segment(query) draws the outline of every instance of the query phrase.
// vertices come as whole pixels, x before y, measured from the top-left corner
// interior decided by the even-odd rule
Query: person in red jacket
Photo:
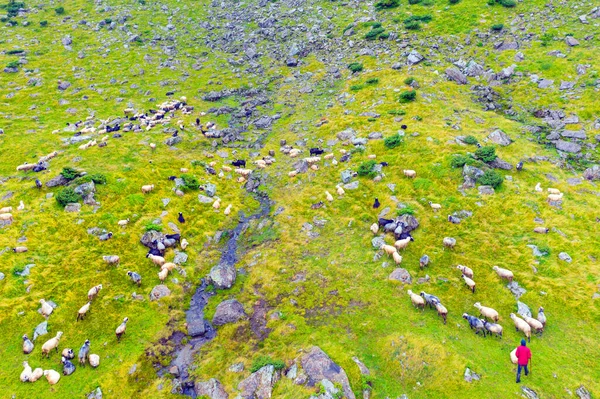
[[[531,351],[526,345],[525,339],[521,339],[521,346],[517,347],[516,356],[518,360],[518,368],[517,372],[516,383],[520,383],[521,370],[524,369],[526,377],[529,373],[528,367],[531,357]]]

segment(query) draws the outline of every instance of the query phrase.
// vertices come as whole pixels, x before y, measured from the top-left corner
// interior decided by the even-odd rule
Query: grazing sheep
[[[133,282],[139,286],[137,287],[141,286],[141,277],[138,273],[130,271],[129,271],[126,273],[132,281]]]
[[[127,318],[129,317],[125,317],[123,320],[123,322],[119,325],[115,331],[118,342],[120,342],[121,337],[126,331],[126,325],[129,319]]]
[[[231,172],[232,170],[232,168],[228,166],[223,165],[222,167],[221,167],[223,171],[227,172]]]
[[[185,250],[189,244],[187,240],[185,239],[181,240],[181,241],[180,245],[183,250]]]
[[[472,292],[475,293],[476,285],[476,283],[470,278],[463,274],[462,277],[465,283]]]
[[[89,363],[93,368],[97,368],[98,367],[100,362],[100,358],[99,355],[95,354],[90,354],[88,359]]]
[[[311,156],[320,155],[324,153],[324,150],[317,148],[310,148],[309,152]]]
[[[457,267],[456,268],[460,270],[462,273],[464,275],[472,279],[474,277],[473,270],[468,267],[461,265],[457,265]]]
[[[188,173],[189,171],[189,169],[187,168],[180,168],[180,172],[183,173]]]
[[[46,378],[50,385],[55,385],[60,379],[60,375],[61,374],[56,371],[51,369],[52,370],[44,370],[43,375],[47,377]]]
[[[161,270],[164,269],[168,270],[170,272],[176,268],[177,268],[177,265],[174,263],[170,262],[166,262],[165,264],[161,266]]]
[[[379,225],[378,227],[377,223],[373,223],[370,227],[370,231],[371,230],[373,234],[377,234],[379,229]]]
[[[23,368],[24,368],[20,375],[20,381],[23,382],[29,382],[30,378],[32,374],[32,369],[29,365],[27,361],[24,361],[23,364]]]
[[[218,210],[219,209],[221,204],[220,203],[220,199],[217,199],[213,202],[212,207],[216,210]]]
[[[78,312],[77,319],[77,321],[82,320],[83,320],[90,308],[91,302],[88,302],[80,308]]]
[[[23,338],[23,342],[22,349],[24,354],[29,354],[33,351],[34,347],[34,346],[33,342],[29,339],[27,335],[23,335],[22,340]]]
[[[13,207],[11,206],[6,207],[0,208],[0,214],[9,213],[11,213],[13,211]]]
[[[416,176],[416,171],[412,170],[403,170],[403,174],[407,177],[411,178],[415,178]]]
[[[330,202],[332,202],[334,199],[332,195],[327,191],[325,191],[325,195],[327,200]]]
[[[0,221],[7,221],[12,223],[13,221],[13,215],[10,213],[0,213]]]
[[[20,246],[13,248],[13,252],[18,253],[23,253],[28,251],[28,248],[23,246]]]
[[[535,189],[536,192],[542,192],[543,190],[541,186],[541,183],[537,183],[534,189]]]
[[[231,212],[232,206],[233,205],[229,204],[224,211],[225,216],[226,215],[229,215]]]
[[[374,154],[369,154],[368,157],[368,159],[376,159],[376,155]]]
[[[50,339],[43,344],[42,349],[42,356],[45,355],[48,357],[50,356],[50,351],[54,349],[58,352],[58,346],[63,333],[62,331],[59,331],[55,337]]]
[[[85,364],[88,359],[90,348],[90,343],[89,339],[86,339],[86,340],[80,349],[78,353],[78,360],[80,365],[85,366]]]
[[[547,234],[549,232],[549,228],[541,227],[538,227],[534,228],[534,230],[535,233],[543,234]]]
[[[521,161],[522,162],[518,162],[516,166],[516,170],[519,171],[521,171],[523,168],[523,162]]]
[[[501,268],[497,266],[494,266],[493,269],[498,275],[501,279],[505,279],[509,281],[510,282],[512,282],[514,277],[513,272],[507,269]]]
[[[419,261],[420,267],[422,269],[430,264],[430,260],[429,256],[425,254],[425,255],[422,256]]]
[[[480,302],[478,302],[474,304],[474,308],[475,307],[480,310],[480,315],[485,316],[483,317],[487,320],[489,318],[496,322],[499,320],[499,315],[497,311],[492,308],[488,307],[485,307],[480,304]]]
[[[420,296],[416,294],[415,294],[410,290],[406,291],[410,297],[413,304],[417,309],[420,308],[424,311],[425,305],[425,300]]]
[[[518,364],[518,359],[516,355],[517,348],[514,349],[514,350],[510,352],[510,358],[512,363],[514,364]]]
[[[92,302],[98,294],[101,289],[103,288],[102,284],[99,284],[99,285],[92,287],[88,292],[88,301]]]
[[[397,252],[393,252],[392,255],[393,259],[397,265],[401,263],[402,261],[402,256]]]
[[[561,194],[560,190],[555,188],[548,188],[547,191],[550,194]]]
[[[526,315],[522,315],[523,320],[530,326],[532,330],[533,330],[537,333],[542,334],[544,329],[544,325],[536,319],[533,318]]]
[[[244,167],[246,166],[246,162],[247,161],[238,159],[231,162],[232,165],[239,168],[240,167]]]
[[[546,318],[543,307],[540,307],[538,311],[537,320],[545,327],[546,322]]]
[[[499,337],[502,338],[503,328],[498,324],[491,323],[486,320],[480,320],[483,322],[485,330],[488,331],[489,335],[495,334]]]
[[[511,313],[510,316],[513,321],[515,325],[516,331],[522,331],[528,339],[529,343],[530,342],[531,332],[531,328],[529,324],[525,321],[522,319],[518,317],[513,313]]]
[[[108,255],[102,257],[105,262],[111,265],[117,265],[120,261],[120,260],[119,256],[115,255]]]
[[[62,357],[66,357],[65,358],[70,360],[74,358],[74,353],[72,349],[70,348],[65,348],[61,353]]]
[[[380,207],[380,205],[381,205],[379,200],[377,199],[379,198],[375,198],[373,205],[373,208],[376,209]]]
[[[415,241],[414,240],[412,236],[409,236],[404,239],[395,241],[394,246],[396,248],[399,250],[401,249],[405,249],[411,241]]]
[[[390,255],[397,251],[395,247],[390,245],[382,244],[380,248],[381,249],[389,256]]]
[[[52,306],[43,299],[40,299],[39,303],[41,304],[41,313],[45,318],[49,317],[52,313],[54,309]]]
[[[153,263],[159,266],[162,266],[165,262],[165,261],[164,257],[160,256],[153,255],[151,254],[147,254],[146,257],[150,259]]]
[[[425,302],[430,306],[430,308],[434,307],[436,304],[441,303],[440,299],[433,295],[425,293],[427,292],[421,291],[420,296],[424,298]]]
[[[74,364],[69,360],[64,357],[61,358],[61,362],[63,365],[63,375],[67,376],[72,374],[75,372],[76,368]]]
[[[452,249],[455,247],[456,243],[456,239],[450,237],[446,237],[443,239],[443,243],[444,247],[451,249]]]
[[[113,237],[113,233],[111,232],[107,232],[109,233],[103,234],[98,237],[100,241],[106,241],[112,238]]]
[[[36,165],[37,164],[30,164],[27,163],[17,166],[16,170],[19,171],[28,171],[33,169]]]
[[[436,212],[441,209],[441,205],[436,203],[431,203],[433,202],[429,201],[429,204],[431,208],[432,208],[434,212]]]
[[[154,143],[150,143],[150,145],[149,145],[152,150],[156,149],[156,144]]]
[[[25,209],[25,207],[23,201],[20,201],[20,203],[18,207],[16,208],[20,211]]]
[[[476,334],[479,334],[480,330],[485,338],[486,334],[483,322],[481,320],[474,316],[469,315],[465,312],[462,317],[469,322],[469,325],[472,330],[474,329]]]
[[[154,184],[150,184],[152,185],[143,185],[141,189],[142,193],[146,194],[150,192],[155,188]]]
[[[164,282],[165,280],[168,276],[169,270],[165,268],[163,268],[158,272],[158,276],[161,282]]]
[[[336,186],[336,191],[339,196],[341,196],[345,194],[345,193],[344,189],[340,186]]]
[[[29,382],[35,382],[44,375],[43,373],[43,369],[41,368],[37,368],[35,369],[34,369],[29,379]]]
[[[118,225],[121,227],[126,227],[130,220],[128,217],[127,219],[121,220],[118,221]]]
[[[41,189],[42,188],[42,184],[40,180],[39,179],[35,179],[35,184],[38,189]],[[38,370],[37,368],[36,370]],[[39,370],[41,370],[40,368]]]
[[[554,202],[562,200],[563,196],[562,192],[561,194],[549,194],[548,197],[548,201],[554,201]]]
[[[446,324],[448,311],[444,305],[439,302],[435,304],[435,307],[438,313],[438,316],[441,316],[443,319],[443,323]]]
[[[296,170],[288,172],[288,177],[293,177],[297,176],[298,172]]]

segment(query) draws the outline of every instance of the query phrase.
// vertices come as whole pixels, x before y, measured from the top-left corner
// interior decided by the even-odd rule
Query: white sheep
[[[122,335],[125,334],[126,330],[126,326],[129,319],[127,318],[129,317],[125,317],[123,320],[123,322],[119,325],[115,331],[116,336],[118,341],[119,342]]]
[[[549,231],[549,229],[544,227],[535,227],[534,230],[535,233],[542,234],[547,234]]]
[[[394,252],[393,251],[392,256],[394,260],[397,265],[401,263],[402,261],[402,257],[398,252]]]
[[[293,158],[297,157],[301,152],[301,150],[299,149],[291,149],[289,153],[289,156]]]
[[[288,172],[288,177],[293,177],[297,176],[298,172],[296,170]]]
[[[164,257],[156,255],[151,254],[147,254],[147,258],[148,258],[155,264],[159,266],[160,266],[164,265],[165,261]]]
[[[161,268],[160,272],[158,272],[158,276],[161,282],[164,282],[168,275],[169,271],[167,268]]]
[[[40,299],[39,303],[41,304],[41,313],[45,318],[49,317],[52,313],[54,309],[52,306],[43,299]]]
[[[453,249],[454,248],[456,244],[456,240],[453,238],[449,237],[445,237],[443,240],[443,243],[444,247],[451,249]]]
[[[18,207],[16,208],[20,211],[25,209],[25,205],[24,205],[23,201],[20,201],[20,203]]]
[[[32,170],[35,166],[37,164],[30,164],[27,163],[17,166],[16,170],[19,171],[27,171]]]
[[[420,308],[424,311],[425,305],[425,300],[419,295],[414,293],[410,290],[406,291],[410,297],[413,304],[417,309]]]
[[[99,355],[95,354],[90,354],[88,358],[88,361],[90,365],[94,368],[98,367],[100,362],[100,358]]]
[[[554,202],[562,200],[563,196],[563,194],[561,193],[559,194],[549,194],[548,197],[548,201],[554,201]]]
[[[513,320],[515,325],[516,331],[522,331],[528,339],[530,343],[531,332],[531,328],[529,324],[525,321],[522,319],[518,317],[513,313],[511,313],[510,316],[512,320]]]
[[[91,301],[89,301],[79,309],[77,317],[77,321],[82,320],[83,320],[85,316],[89,310],[90,309]]]
[[[411,240],[411,238],[410,236],[400,240],[395,241],[394,245],[398,250],[407,248]]]
[[[88,292],[88,301],[93,301],[98,294],[101,289],[103,288],[102,284],[99,284],[99,285],[92,287]]]
[[[180,245],[183,250],[185,250],[189,244],[187,240],[186,239],[182,239]]]
[[[368,159],[376,159],[376,155],[374,154],[369,154],[368,157]]]
[[[403,170],[403,174],[407,177],[411,178],[415,178],[416,176],[416,171],[412,170]]]
[[[543,307],[540,307],[538,311],[537,320],[545,327],[546,322],[546,318]]]
[[[537,333],[542,333],[544,329],[544,325],[539,321],[538,320],[533,318],[526,315],[522,315],[523,320],[530,326],[532,330],[533,330]]]
[[[222,170],[226,172],[231,172],[232,170],[232,168],[228,166],[225,166],[225,165],[221,167]]]
[[[370,229],[373,234],[377,234],[379,229],[379,227],[377,223],[373,223],[370,227]]]
[[[221,202],[220,204],[220,199],[217,199],[213,202],[212,207],[217,210],[220,208]]]
[[[388,255],[390,255],[397,251],[397,250],[394,246],[383,244],[382,244],[380,248],[381,249]]]
[[[120,257],[116,255],[108,255],[102,257],[104,261],[110,265],[117,265],[120,261]]]
[[[338,186],[336,187],[337,193],[340,197],[341,196],[345,194],[345,193],[344,189],[340,186]]]
[[[465,283],[472,292],[475,293],[476,285],[476,283],[470,278],[463,274],[462,277]]]
[[[436,212],[441,209],[441,205],[436,203],[431,203],[433,202],[429,201],[429,204],[431,208],[432,208],[434,212]]]
[[[438,302],[435,305],[436,309],[438,313],[438,316],[441,316],[443,319],[443,323],[446,324],[448,311],[447,309],[442,303]]]
[[[549,194],[561,194],[561,191],[559,189],[553,188],[548,188],[547,191]]]
[[[514,349],[514,350],[510,352],[510,358],[512,363],[514,364],[518,364],[518,357],[517,359],[516,354],[517,348]]]
[[[507,269],[501,268],[497,266],[494,266],[493,269],[498,275],[501,279],[505,279],[512,283],[514,276],[513,272]]]
[[[0,221],[8,221],[12,223],[13,221],[13,215],[10,213],[1,213],[0,216]]]
[[[20,381],[23,382],[29,382],[32,374],[32,369],[29,365],[27,361],[24,361],[23,364],[23,368],[24,368],[20,375]]]
[[[149,185],[143,185],[141,188],[142,193],[146,194],[151,192],[155,187],[155,185],[153,184]]]
[[[34,369],[29,379],[29,382],[35,382],[44,375],[43,373],[43,369],[41,368],[37,368],[35,369]]]
[[[23,246],[18,246],[14,248],[13,247],[13,252],[18,253],[24,253],[28,251],[28,248]]]
[[[169,272],[177,268],[177,265],[175,263],[171,262],[167,262],[161,266],[161,270],[163,269],[167,269]]]
[[[9,213],[11,213],[13,211],[13,207],[11,206],[6,207],[0,208],[0,214]]]
[[[180,172],[183,173],[188,173],[189,171],[189,169],[187,168],[180,168]]]
[[[319,169],[318,165],[314,164],[310,166],[310,169],[316,171]]]
[[[128,217],[127,219],[121,220],[118,221],[118,225],[121,227],[126,227],[130,220]]]
[[[329,153],[329,154],[324,155],[324,159],[327,160],[332,159],[334,158],[334,154],[333,153]]]
[[[59,381],[61,377],[60,375],[61,374],[56,371],[51,369],[52,370],[44,370],[44,372],[43,373],[50,385],[55,385]]]
[[[456,268],[462,272],[462,274],[472,279],[474,276],[473,270],[463,265],[457,265]]]
[[[330,202],[332,202],[334,199],[332,195],[327,191],[325,191],[326,199]]]
[[[63,333],[62,331],[58,331],[56,336],[50,339],[43,344],[42,349],[42,355],[47,355],[48,358],[51,350],[56,349],[56,352],[58,352],[58,346]]]
[[[232,205],[230,205],[232,204],[228,205],[224,211],[225,216],[226,215],[229,215],[231,213]]]
[[[497,311],[492,308],[483,306],[478,302],[473,305],[480,311],[480,315],[484,316],[487,320],[489,318],[496,322],[498,322],[499,319],[499,315]]]

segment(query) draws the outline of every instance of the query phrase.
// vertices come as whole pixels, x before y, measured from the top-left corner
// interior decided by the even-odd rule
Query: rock
[[[592,167],[585,170],[583,174],[584,178],[591,181],[600,180],[600,165],[593,165]]]
[[[558,254],[559,259],[560,259],[566,262],[570,263],[572,262],[572,258],[566,252],[562,252]]]
[[[184,139],[180,136],[175,136],[177,137],[171,137],[167,138],[164,142],[167,146],[173,146],[182,142],[183,140]]]
[[[344,393],[348,399],[356,399],[356,398],[351,388],[345,371],[338,365],[333,362],[320,348],[315,346],[311,348],[311,350],[302,357],[301,362],[302,368],[308,379],[308,385],[313,386],[324,379],[328,379],[334,383],[340,384]]]
[[[212,198],[201,194],[199,194],[198,197],[199,202],[205,204],[211,204],[215,201]]]
[[[157,243],[165,238],[163,234],[162,233],[155,230],[150,230],[143,234],[143,235],[140,240],[141,244],[149,248],[153,249],[157,249]]]
[[[415,230],[419,227],[419,223],[417,219],[413,215],[405,214],[397,218],[397,221],[403,225],[403,232],[408,233],[409,233]]]
[[[255,127],[259,129],[266,129],[270,127],[272,123],[273,119],[271,117],[267,116],[261,116],[260,118],[255,121],[254,122]]]
[[[455,67],[451,67],[451,68],[446,69],[445,73],[449,80],[453,81],[459,84],[463,85],[468,83],[466,76],[459,70]]]
[[[383,138],[383,134],[380,132],[372,132],[368,134],[367,138],[370,140],[381,139]]]
[[[192,337],[196,337],[204,335],[209,329],[207,326],[208,322],[204,318],[204,314],[201,307],[194,307],[194,309],[190,309],[186,314],[186,318],[187,330],[188,335]]]
[[[87,399],[102,399],[103,397],[102,391],[101,391],[100,387],[97,387],[96,389],[88,394],[87,395]]]
[[[413,65],[417,64],[423,60],[425,58],[415,50],[413,50],[408,54],[407,59],[408,64]]]
[[[517,309],[518,307],[517,313],[522,316],[532,317],[532,314],[530,309],[527,305],[520,301],[517,301]]]
[[[353,139],[356,135],[356,133],[353,128],[349,128],[338,133],[336,136],[339,140],[344,141]]]
[[[71,45],[73,41],[70,35],[66,35],[68,36],[63,37],[61,41],[64,47],[65,46],[69,46]]]
[[[359,185],[359,181],[354,181],[354,182],[347,184],[344,185],[343,188],[349,190],[351,190],[358,189]]]
[[[501,158],[497,158],[492,161],[488,163],[488,165],[495,169],[510,170],[513,168],[512,164],[500,159]]]
[[[500,129],[497,129],[488,135],[488,139],[495,143],[500,145],[502,146],[506,146],[510,145],[512,141],[508,135]]]
[[[176,252],[176,254],[172,262],[178,265],[181,265],[187,262],[188,258],[188,255],[184,252]]]
[[[503,41],[494,44],[494,48],[499,51],[512,50],[520,49],[519,48],[519,44],[516,42],[511,42]]]
[[[0,273],[0,281],[4,280],[5,278],[5,274],[1,272]]]
[[[374,237],[371,242],[374,249],[380,249],[383,244],[385,244],[385,240],[383,237],[379,236],[378,237]]]
[[[582,385],[575,391],[575,392],[577,396],[581,399],[591,399],[592,397],[589,391]]]
[[[49,332],[47,330],[48,324],[48,323],[49,322],[45,321],[36,326],[33,336],[33,341],[34,341],[40,336],[45,335]]]
[[[211,324],[218,326],[223,325],[229,323],[234,323],[242,319],[246,318],[246,314],[244,310],[243,305],[235,299],[222,301],[217,307]]]
[[[463,178],[464,180],[463,184],[463,188],[474,188],[477,180],[484,175],[483,170],[470,165],[464,165],[463,170]]]
[[[234,283],[236,279],[237,273],[236,269],[233,265],[225,264],[219,264],[211,269],[209,276],[210,281],[214,284],[215,288],[220,289],[229,289]]]
[[[514,280],[508,284],[507,287],[515,297],[515,299],[519,299],[520,297],[526,293],[526,292],[525,288],[519,287],[519,284],[515,281]]]
[[[471,381],[476,381],[480,380],[480,376],[476,373],[471,370],[467,367],[465,370],[464,375],[464,380],[469,383],[473,382]]]
[[[165,285],[160,284],[162,285],[158,285],[153,288],[150,294],[150,300],[155,301],[153,300],[158,300],[162,298],[170,295],[171,293],[170,289]]]
[[[294,363],[287,371],[285,375],[288,379],[292,379],[292,380],[296,379],[298,371],[298,367],[296,363]]]
[[[354,172],[350,170],[345,170],[341,172],[341,179],[344,184],[349,183],[352,178],[354,174]]]
[[[222,384],[217,380],[213,378],[202,382],[197,382],[194,387],[196,395],[201,396],[205,396],[211,399],[228,399],[229,397]]]
[[[50,188],[58,186],[63,186],[68,184],[69,182],[68,180],[61,175],[59,175],[45,183],[48,188]]]
[[[559,90],[570,90],[574,88],[576,83],[577,82],[561,81],[559,88]]]
[[[575,39],[575,38],[571,36],[567,36],[565,39],[566,44],[571,47],[577,46],[579,45],[579,41]]]
[[[410,274],[406,269],[401,268],[397,268],[389,275],[388,279],[391,280],[399,281],[405,284],[411,284],[412,282],[412,278]]]
[[[78,186],[74,189],[75,193],[76,193],[82,197],[84,203],[88,205],[95,205],[96,203],[94,196],[95,192],[95,185],[93,181],[88,182]]]
[[[561,140],[556,141],[556,147],[558,150],[570,153],[579,153],[581,150],[581,146],[578,144]]]
[[[482,185],[483,186],[478,186],[478,190],[481,195],[493,195],[495,192],[494,188],[492,186]]]
[[[545,79],[541,79],[538,83],[538,88],[543,89],[545,89],[553,85],[554,81],[553,80]]]
[[[229,367],[229,371],[237,373],[244,371],[244,364],[240,362],[236,363],[235,363]]]
[[[397,63],[392,64],[391,68],[394,70],[400,70],[402,68],[402,64],[399,62],[395,62]]]
[[[214,197],[216,193],[216,185],[211,183],[207,183],[202,186],[204,191],[208,197]]]
[[[81,208],[81,204],[77,203],[70,203],[66,205],[64,209],[66,212],[70,212],[74,213],[76,212],[80,212]]]
[[[575,131],[571,130],[565,130],[559,134],[563,137],[570,138],[582,139],[583,140],[587,139],[587,136],[584,130]]]
[[[58,85],[58,89],[62,91],[67,90],[71,85],[71,83],[67,81],[59,81]]]
[[[272,389],[279,377],[275,370],[273,365],[266,365],[238,384],[238,388],[241,398],[246,399],[270,399],[272,394]]]
[[[468,62],[466,67],[465,70],[466,75],[469,76],[474,77],[483,75],[485,71],[483,67],[476,62],[472,60]]]
[[[521,389],[523,393],[524,396],[529,399],[539,399],[539,398],[535,391],[525,386],[522,386]]]
[[[370,375],[370,371],[369,370],[357,357],[353,357],[352,359],[357,365],[362,375]]]

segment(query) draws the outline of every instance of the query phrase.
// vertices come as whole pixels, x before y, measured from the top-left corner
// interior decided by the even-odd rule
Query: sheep
[[[0,221],[7,221],[12,223],[13,221],[13,215],[10,213],[0,213]]]
[[[23,201],[20,201],[20,203],[18,207],[16,208],[20,211],[25,209],[25,205],[24,205]]]
[[[463,265],[457,265],[456,268],[462,272],[462,274],[472,279],[474,276],[473,270]]]
[[[130,219],[128,217],[127,219],[121,220],[118,221],[118,226],[123,227],[127,226],[128,222],[129,224]]]
[[[438,316],[441,316],[443,319],[443,323],[446,324],[448,311],[444,305],[439,302],[435,304],[436,309],[438,313]]]
[[[475,293],[476,285],[476,283],[470,278],[463,274],[462,277],[465,283],[472,292]]]
[[[227,172],[231,172],[232,170],[232,168],[228,166],[223,165],[222,167],[221,167],[223,171]]]
[[[100,362],[100,358],[99,355],[95,354],[90,354],[88,359],[89,363],[93,368],[97,368],[98,367]]]
[[[377,223],[373,223],[370,227],[370,229],[373,234],[377,234],[379,229],[379,227]]]
[[[19,171],[27,171],[32,170],[35,166],[37,164],[30,164],[27,163],[17,166],[16,170]]]
[[[461,316],[470,323],[469,324],[469,325],[472,330],[474,329],[476,334],[479,334],[480,330],[485,338],[486,334],[483,322],[481,320],[474,316],[465,313]]]
[[[42,349],[42,356],[45,355],[48,357],[50,356],[50,351],[54,349],[58,352],[58,346],[63,333],[62,331],[59,331],[55,337],[50,339],[43,344]]]
[[[408,290],[407,292],[410,297],[413,304],[417,309],[420,308],[424,311],[425,305],[425,301],[422,297],[418,295],[413,293],[412,290]]]
[[[86,361],[88,360],[90,348],[90,343],[89,339],[86,339],[86,340],[80,349],[78,353],[78,360],[80,365],[85,366]]]
[[[143,185],[141,189],[142,191],[142,193],[147,194],[151,192],[155,187],[154,184],[150,184],[152,185]]]
[[[327,191],[325,191],[325,195],[327,200],[330,202],[332,202],[334,199],[332,195]]]
[[[402,261],[402,256],[397,252],[393,252],[392,254],[393,260],[394,260],[396,264],[400,264]]]
[[[34,347],[34,346],[33,342],[29,339],[27,335],[23,335],[22,340],[23,338],[23,342],[22,349],[24,354],[29,354],[33,351]]]
[[[301,152],[301,150],[299,149],[291,149],[289,152],[289,156],[293,158],[297,157]]]
[[[246,166],[246,162],[247,161],[238,159],[231,162],[232,165],[236,167],[244,167]]]
[[[489,336],[490,335],[495,334],[499,337],[502,338],[503,328],[498,324],[491,323],[486,320],[480,320],[483,322],[485,330],[488,331]]]
[[[288,172],[288,177],[293,177],[297,176],[298,172],[296,170]]]
[[[149,145],[152,150],[156,149],[156,144],[154,143],[150,143]]]
[[[185,250],[189,244],[187,240],[186,239],[182,239],[180,245],[182,250]]]
[[[561,194],[549,194],[548,197],[548,201],[552,201],[554,202],[562,200],[563,196],[562,192]]]
[[[69,360],[64,357],[61,358],[61,362],[63,365],[63,375],[67,376],[72,374],[75,372],[76,368],[74,364]]]
[[[189,171],[189,169],[187,168],[180,168],[180,172],[183,173],[188,173]]]
[[[250,169],[237,168],[233,170],[235,171],[234,172],[243,176],[244,177],[246,177],[252,173],[252,170]]]
[[[115,331],[115,332],[118,342],[120,342],[121,336],[125,334],[126,330],[126,325],[129,319],[127,318],[129,317],[125,317],[123,320],[123,322],[119,325]]]
[[[340,186],[336,186],[336,191],[339,196],[341,196],[345,194],[345,193],[344,189]]]
[[[419,260],[419,264],[421,269],[429,265],[430,259],[428,255],[423,255]]]
[[[66,358],[70,360],[74,358],[74,353],[72,349],[70,348],[66,348],[61,352],[61,356]]]
[[[428,202],[430,206],[433,210],[435,212],[436,212],[441,209],[441,205],[436,203],[433,203],[430,201]]]
[[[510,352],[510,358],[512,363],[514,364],[518,364],[518,357],[517,359],[516,354],[517,348],[514,349],[514,350]]]
[[[334,158],[335,154],[334,156],[334,153],[328,153],[330,154],[326,154],[324,157],[325,160],[329,160]]]
[[[170,262],[166,262],[165,264],[161,266],[161,270],[165,269],[169,271],[169,272],[175,269],[178,266],[174,263]]]
[[[415,178],[416,176],[416,171],[412,170],[403,170],[403,174],[407,177],[411,178]]]
[[[102,257],[104,261],[110,265],[117,265],[120,261],[120,257],[116,255],[108,255]]]
[[[390,245],[382,244],[380,248],[381,249],[388,255],[390,255],[397,251],[395,247]]]
[[[409,236],[404,239],[395,241],[394,246],[396,248],[399,250],[401,249],[405,249],[411,241],[415,241],[414,240],[412,236]]]
[[[108,232],[108,233],[103,234],[97,237],[101,241],[106,241],[112,238],[113,237],[113,233],[112,232]]]
[[[541,227],[535,227],[534,230],[535,233],[542,234],[547,234],[549,232],[549,228]]]
[[[309,152],[311,156],[316,155],[320,155],[324,153],[324,150],[317,148],[310,148]]]
[[[530,342],[531,332],[531,328],[529,324],[525,321],[522,319],[518,317],[513,313],[511,313],[510,316],[513,321],[515,325],[516,331],[522,331],[528,339],[529,343]]]
[[[216,210],[218,210],[220,208],[221,202],[220,204],[220,199],[217,199],[213,202],[212,207]]]
[[[147,254],[146,257],[150,259],[153,263],[159,266],[160,266],[164,265],[165,261],[164,257],[160,256],[156,256],[151,254]]]
[[[169,270],[165,268],[166,269],[162,269],[158,272],[158,276],[161,282],[164,282],[168,275],[169,271]]]
[[[541,186],[541,183],[538,182],[535,187],[536,188],[534,188],[536,192],[542,192],[543,190]]]
[[[441,302],[438,297],[435,296],[427,293],[423,291],[421,291],[420,296],[424,298],[425,301],[430,307],[431,308],[437,304]]]
[[[13,211],[13,207],[11,206],[6,207],[0,208],[0,214],[9,213],[11,213]]]
[[[445,237],[443,240],[443,246],[447,248],[452,249],[455,247],[456,243],[456,239],[449,237]]]
[[[52,313],[54,309],[52,306],[43,299],[40,299],[39,303],[41,304],[41,313],[45,318],[49,317]]]
[[[141,286],[141,277],[138,273],[130,271],[129,270],[126,274],[132,281],[133,282],[139,286],[137,287]]]
[[[507,269],[501,268],[497,266],[494,266],[493,269],[498,275],[501,279],[505,279],[509,281],[510,282],[512,282],[514,277],[513,272]]]
[[[538,311],[537,320],[545,327],[546,322],[546,318],[543,307],[540,307]]]
[[[20,375],[20,381],[23,382],[29,382],[32,373],[32,369],[29,365],[27,361],[24,361],[23,364],[23,368],[24,368]]]
[[[88,301],[92,302],[98,294],[101,289],[103,288],[102,284],[100,284],[98,285],[93,287],[89,290],[87,295],[88,297]]]
[[[14,248],[13,247],[13,252],[18,253],[23,253],[28,251],[28,248],[23,246],[18,246]]]
[[[478,302],[473,305],[480,311],[480,315],[485,316],[483,317],[487,320],[489,318],[496,322],[498,322],[499,318],[499,315],[497,311],[492,308],[483,306]]]
[[[82,320],[83,320],[90,308],[91,302],[88,302],[80,308],[78,312],[77,319],[77,321]]]
[[[43,375],[47,377],[46,378],[50,385],[55,385],[60,379],[60,375],[61,374],[56,371],[51,369],[52,370],[44,370]]]
[[[531,327],[531,329],[540,334],[543,333],[544,327],[544,325],[536,319],[533,318],[526,315],[522,315],[523,320]]]
[[[29,379],[29,382],[35,382],[44,375],[43,373],[43,369],[41,368],[37,368],[35,369],[34,369]]]
[[[560,190],[555,188],[548,188],[547,191],[550,194],[561,194]]]
[[[231,212],[232,206],[233,205],[229,204],[224,211],[225,216],[226,215],[229,215]]]

